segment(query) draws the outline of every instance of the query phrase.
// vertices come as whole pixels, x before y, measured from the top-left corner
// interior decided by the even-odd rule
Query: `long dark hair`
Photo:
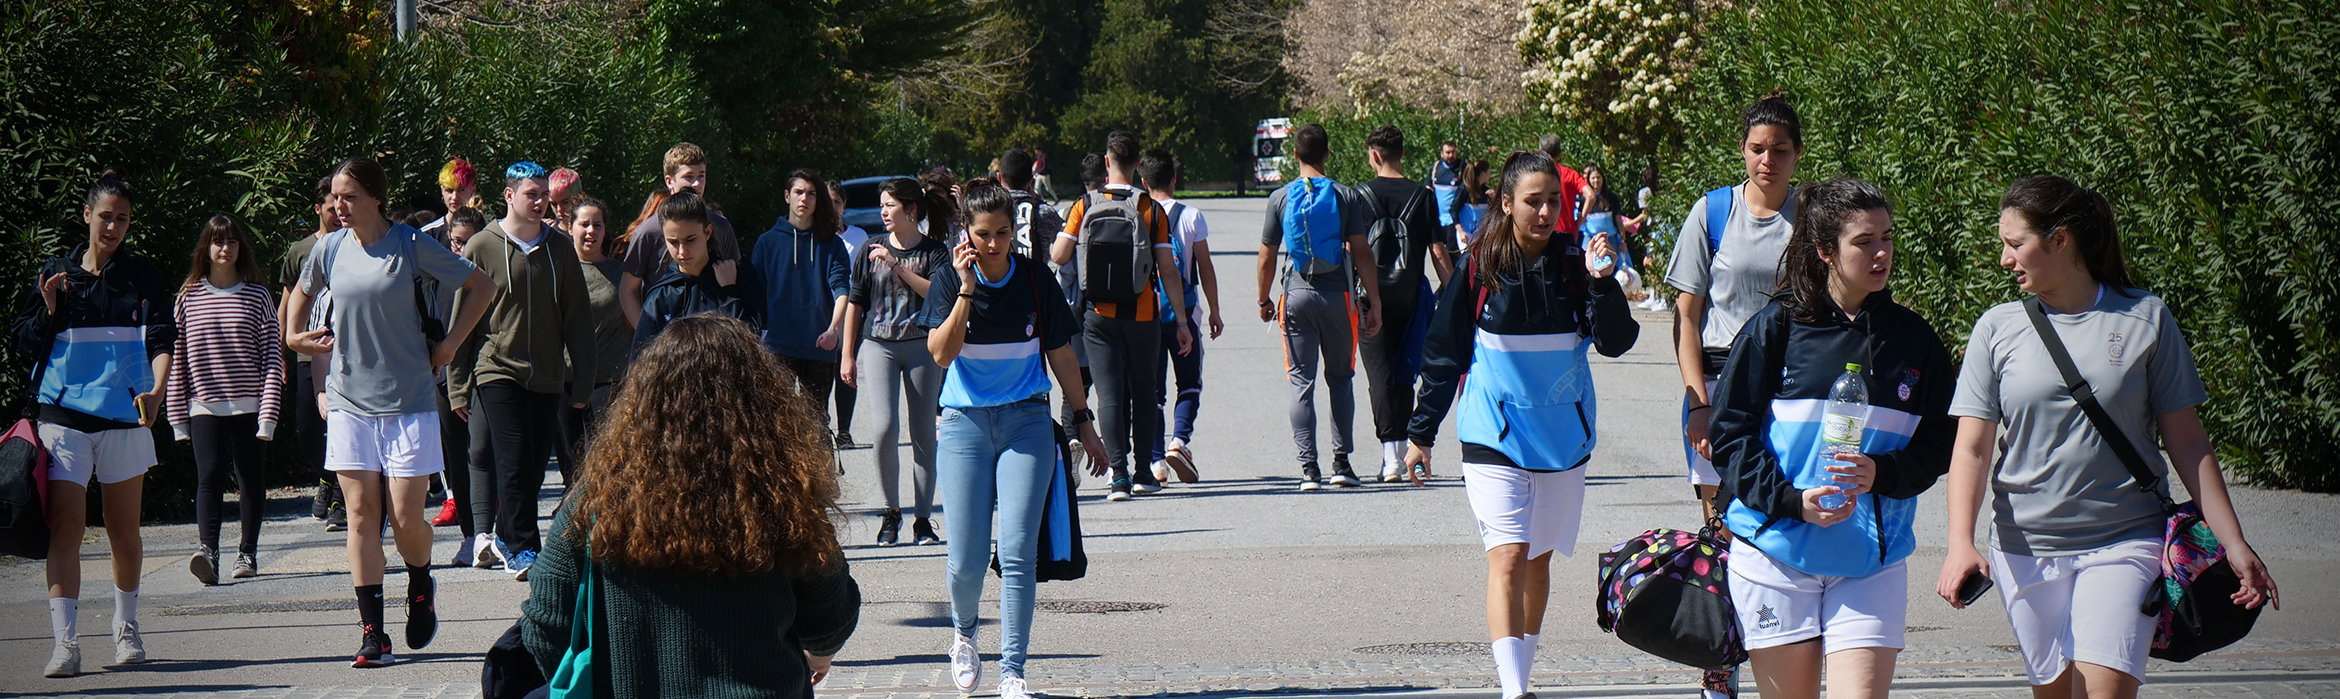
[[[230,215],[218,214],[208,220],[198,237],[192,256],[191,269],[183,285],[192,286],[209,277],[210,268],[209,249],[214,242],[222,238],[231,238],[237,243],[237,259],[235,265],[239,281],[263,285],[266,281],[258,262],[259,251],[254,248],[251,237],[241,225]]]
[[[122,169],[117,167],[108,167],[101,174],[98,180],[92,184],[86,195],[85,206],[94,209],[102,197],[110,195],[119,197],[126,203],[135,204],[134,188],[126,180]]]
[[[836,539],[838,483],[819,408],[794,387],[795,379],[741,321],[705,312],[673,321],[631,364],[581,470],[572,505],[570,541],[589,545],[592,558],[637,570],[657,570],[681,576],[732,578],[769,571],[804,578],[837,569],[845,560]]]
[[[879,187],[882,193],[891,196],[898,202],[911,208],[916,218],[926,224],[925,236],[937,240],[947,240],[950,235],[949,225],[955,208],[947,186],[931,186],[910,178],[898,177],[883,181]]]
[[[1587,180],[1597,173],[1601,176],[1602,185],[1588,202],[1586,208],[1587,213],[1600,212],[1618,212],[1618,198],[1614,195],[1612,179],[1604,167],[1597,165],[1587,165],[1583,173]]]
[[[1821,255],[1835,256],[1846,220],[1861,212],[1880,209],[1890,211],[1892,207],[1885,193],[1875,185],[1861,180],[1840,176],[1798,190],[1797,212],[1793,231],[1780,263],[1779,290],[1785,294],[1782,301],[1798,320],[1815,321],[1830,298],[1828,283],[1833,268]],[[1844,309],[1849,316],[1853,309]]]
[[[1742,143],[1755,127],[1768,125],[1782,127],[1787,131],[1792,142],[1800,149],[1804,144],[1800,118],[1782,89],[1777,88],[1749,106],[1742,115]]]
[[[2111,204],[2103,195],[2058,175],[2039,175],[2016,181],[2001,199],[2000,210],[2016,210],[2032,228],[2043,242],[2059,232],[2067,235],[2078,249],[2087,271],[2098,281],[2122,293],[2137,287],[2128,268]]]
[[[785,182],[788,187],[793,187],[796,182],[803,181],[811,186],[816,200],[811,213],[812,223],[812,232],[816,234],[816,240],[824,242],[834,238],[844,228],[841,216],[829,191],[830,185],[810,169],[801,168],[791,172]]]
[[[978,178],[964,183],[959,203],[961,221],[971,223],[977,214],[1013,214],[1015,203],[1013,195],[1007,186],[989,178]]]
[[[1520,274],[1526,267],[1526,254],[1510,214],[1497,207],[1483,217],[1468,250],[1475,261],[1477,282],[1484,287],[1498,286],[1500,276]],[[1540,151],[1515,151],[1505,162],[1495,196],[1498,204],[1509,202],[1524,177],[1539,174],[1557,177],[1554,161]]]

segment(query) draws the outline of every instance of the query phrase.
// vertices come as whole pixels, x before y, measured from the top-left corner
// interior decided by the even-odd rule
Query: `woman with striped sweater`
[[[216,215],[208,221],[193,252],[190,270],[174,304],[174,315],[181,323],[172,356],[183,358],[172,365],[167,381],[167,415],[175,438],[192,443],[198,474],[195,503],[201,550],[189,560],[192,574],[205,585],[217,584],[222,492],[232,464],[239,494],[241,537],[233,578],[256,577],[256,547],[265,503],[263,442],[273,438],[279,419],[279,396],[286,377],[284,363],[278,359],[280,331],[274,303],[245,230],[229,215]]]

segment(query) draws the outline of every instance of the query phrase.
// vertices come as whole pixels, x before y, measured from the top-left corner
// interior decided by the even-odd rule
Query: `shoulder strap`
[[[2161,487],[2160,478],[2149,469],[2140,453],[2098,401],[2091,386],[2080,374],[2066,347],[2045,314],[2040,299],[2035,295],[2022,301],[2029,320],[2047,348],[2065,382],[2068,391],[2138,484],[2139,488],[2157,497],[2165,511],[2174,511],[2177,507]]]
[[[1727,186],[1710,191],[1706,196],[1707,207],[1706,212],[1707,229],[1706,234],[1709,244],[1709,255],[1710,261],[1719,255],[1719,247],[1729,221],[1729,215],[1737,202],[1737,197],[1733,195],[1733,187]]]

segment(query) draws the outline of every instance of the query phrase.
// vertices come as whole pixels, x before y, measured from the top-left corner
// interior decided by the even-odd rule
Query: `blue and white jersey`
[[[122,251],[112,256],[95,274],[79,266],[88,244],[82,244],[67,255],[46,261],[34,282],[13,328],[18,350],[29,356],[46,356],[47,367],[38,384],[38,420],[85,432],[138,427],[141,417],[133,397],[155,389],[157,382],[150,360],[171,350],[178,334],[173,314],[173,291],[150,266]],[[55,316],[48,313],[38,290],[38,281],[61,273],[67,275]]]
[[[1006,278],[998,280],[983,279],[979,268],[965,342],[947,371],[939,405],[946,408],[975,408],[1005,405],[1047,394],[1051,387],[1043,353],[1066,345],[1077,326],[1060,288],[1044,266],[1011,254]],[[918,322],[929,330],[947,322],[958,297],[954,290],[961,286],[956,268],[946,265],[933,277],[926,304]]]
[[[1946,349],[1927,321],[1880,293],[1872,294],[1852,319],[1830,304],[1817,322],[1792,321],[1783,305],[1775,301],[1746,323],[1735,341],[1714,395],[1713,455],[1725,487],[1735,496],[1724,519],[1731,530],[1772,558],[1806,574],[1849,577],[1869,575],[1912,554],[1916,544],[1912,526],[1919,495],[1946,472],[1957,427],[1947,411],[1957,381]],[[1802,490],[1835,484],[1827,467],[1841,462],[1820,460],[1821,426],[1830,388],[1849,364],[1861,364],[1871,400],[1860,451],[1877,462],[1877,475],[1870,492],[1857,497],[1853,516],[1827,528],[1802,520]]]

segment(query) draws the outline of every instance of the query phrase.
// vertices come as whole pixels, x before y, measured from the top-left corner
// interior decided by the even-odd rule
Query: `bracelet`
[[[974,292],[962,291],[957,293],[957,298],[962,299],[971,299],[975,298]]]
[[[1260,308],[1268,308],[1273,306],[1274,302],[1271,300],[1262,300],[1258,303]]]
[[[1069,412],[1065,420],[1065,427],[1070,428],[1074,428],[1088,423],[1094,420],[1094,414],[1092,410],[1084,408],[1080,410]]]
[[[1700,405],[1689,408],[1685,413],[1685,414],[1703,409],[1711,409],[1712,405]]]

